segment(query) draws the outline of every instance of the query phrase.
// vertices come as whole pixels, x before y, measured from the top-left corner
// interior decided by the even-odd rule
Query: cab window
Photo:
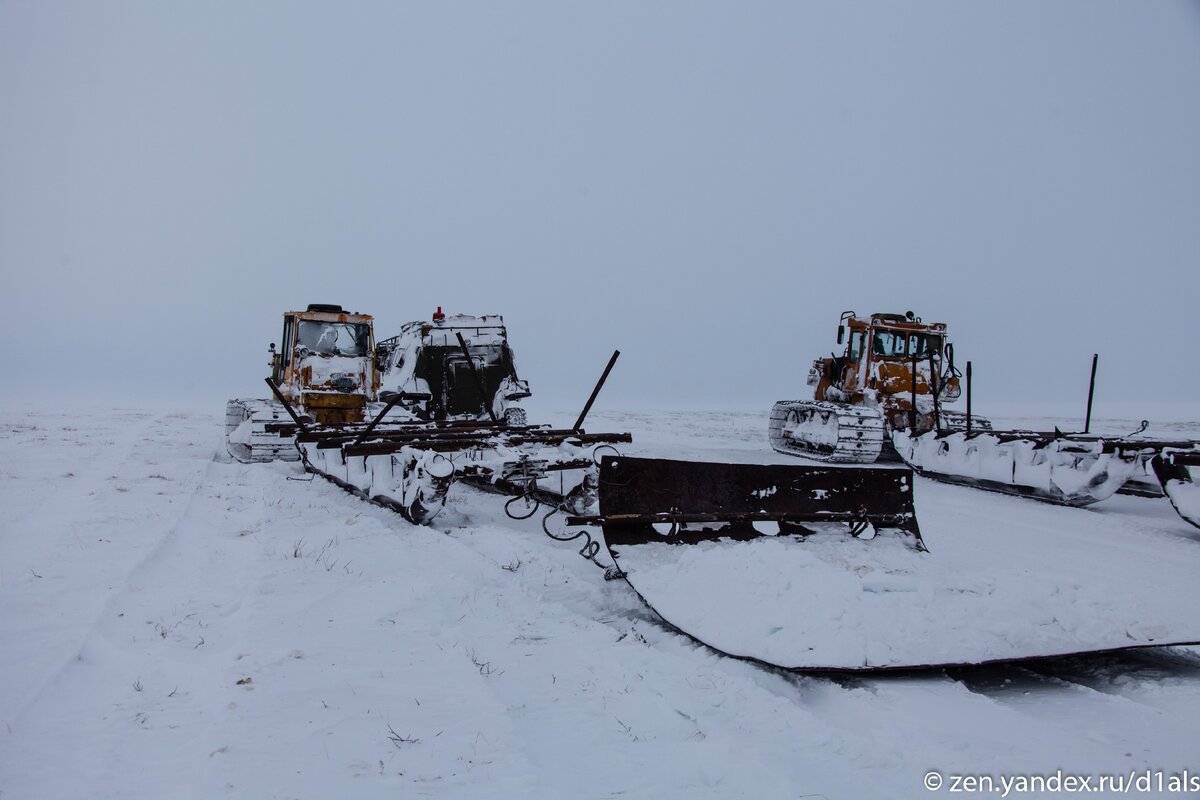
[[[369,347],[369,329],[367,325],[358,323],[338,323],[313,320],[300,320],[297,329],[298,346],[319,355],[360,357],[367,355]]]
[[[905,333],[888,330],[877,330],[873,333],[872,342],[872,353],[877,356],[890,357],[904,356],[907,352],[907,338]]]
[[[279,352],[282,354],[282,362],[285,366],[290,362],[292,346],[291,342],[294,319],[291,316],[285,316],[284,325]]]
[[[942,337],[925,333],[884,330],[877,330],[873,333],[872,344],[872,351],[874,355],[886,357],[928,358],[931,352],[936,353],[940,351]]]
[[[848,358],[852,362],[858,361],[862,353],[862,349],[864,334],[862,331],[851,332]]]
[[[940,351],[941,341],[941,337],[931,335],[922,333],[913,333],[908,336],[907,356],[915,356],[921,359],[929,358],[931,352],[936,355]]]

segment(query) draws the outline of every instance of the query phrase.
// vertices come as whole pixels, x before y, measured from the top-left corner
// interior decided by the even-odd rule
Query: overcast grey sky
[[[960,361],[975,361],[981,404],[1033,397],[1082,402],[1092,352],[1101,353],[1101,403],[1200,397],[1195,316],[1200,270],[1200,3],[1171,0],[1144,2],[559,2],[201,3],[0,2],[0,246],[9,346],[0,349],[4,395],[224,397],[259,393],[282,310],[328,301],[376,315],[380,338],[433,311],[505,314],[524,375],[547,400],[580,403],[614,347],[624,352],[604,399],[616,407],[760,405],[805,394],[808,362],[831,349],[839,311],[905,310],[949,323]]]

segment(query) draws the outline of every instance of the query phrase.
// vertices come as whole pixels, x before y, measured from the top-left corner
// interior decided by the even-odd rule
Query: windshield
[[[338,323],[308,320],[299,320],[297,334],[297,347],[303,348],[320,355],[343,356],[367,356],[369,347],[369,325],[358,323]]]
[[[927,358],[931,352],[939,353],[941,345],[941,336],[919,333],[878,329],[873,332],[872,343],[872,351],[874,355],[886,357]]]

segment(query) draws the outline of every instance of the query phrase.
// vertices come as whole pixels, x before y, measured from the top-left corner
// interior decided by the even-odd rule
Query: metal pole
[[[492,408],[488,398],[487,393],[481,378],[477,371],[476,367],[462,333],[456,331],[457,338],[472,375],[480,393],[482,401],[493,423],[498,423],[498,420]]]
[[[308,428],[300,418],[293,409],[276,384],[271,378],[266,378],[265,381],[270,388],[277,399],[284,407],[287,412],[302,432],[307,434]]]
[[[1090,423],[1092,412],[1095,383],[1098,359],[1098,354],[1094,354],[1092,363],[1086,414],[1084,434],[1090,433]]]
[[[966,366],[966,433],[969,438],[972,428],[972,361],[967,361]]]
[[[577,432],[582,430],[583,423],[591,408],[593,403],[604,384],[611,370],[620,354],[620,350],[615,350],[593,390],[572,429]]]
[[[917,357],[914,352],[912,356],[911,373],[911,406],[909,415],[910,419],[909,436],[916,436],[917,390],[916,392],[917,369]]]
[[[382,410],[370,423],[353,442],[352,444],[356,445],[361,444],[374,429],[383,418],[403,397],[402,393],[398,393],[391,399],[390,399]]]
[[[931,348],[929,352],[930,380],[930,386],[933,398],[935,430],[939,433],[941,432],[941,427],[939,397],[938,398],[939,391],[937,371],[935,364],[934,352]]]

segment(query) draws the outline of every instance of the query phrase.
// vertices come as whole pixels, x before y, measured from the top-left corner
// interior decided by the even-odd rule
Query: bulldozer
[[[301,460],[304,468],[361,497],[394,510],[416,524],[428,524],[443,510],[451,484],[461,483],[512,496],[504,510],[522,519],[542,508],[579,510],[594,502],[596,491],[594,448],[630,441],[629,433],[591,434],[582,429],[586,414],[619,353],[615,353],[580,417],[570,429],[528,424],[519,401],[530,395],[528,383],[518,377],[502,316],[446,315],[439,306],[432,319],[403,325],[400,334],[376,344],[371,316],[345,312],[340,306],[310,305],[305,312],[285,312],[282,348],[270,347],[272,375],[265,380],[274,398],[230,400],[227,410],[228,451],[239,461]]]
[[[964,416],[943,410],[941,405],[961,397],[960,373],[954,365],[953,345],[948,342],[946,323],[925,323],[910,310],[905,314],[875,313],[864,319],[851,310],[841,314],[837,331],[837,343],[845,346],[843,354],[815,360],[809,371],[808,385],[814,386],[814,399],[776,402],[770,417],[769,440],[775,451],[820,461],[843,463],[873,463],[890,450],[890,433],[897,430],[918,433],[963,424]],[[988,426],[987,420],[976,420],[977,425]]]
[[[307,422],[322,426],[364,423],[370,405],[377,401],[381,376],[376,364],[373,319],[370,315],[347,312],[338,304],[309,304],[305,311],[285,311],[279,348],[273,343],[269,346],[271,378],[276,397],[269,399],[233,399],[227,403],[226,420],[227,446],[231,456],[242,462],[259,462],[277,460],[296,460],[300,457],[295,445],[296,426],[285,409],[285,401]]]
[[[1157,483],[1183,519],[1200,528],[1200,500],[1193,471],[1199,465],[1199,442],[1158,440],[1139,435],[1146,429],[1127,436],[1105,436],[1061,431],[994,430],[989,420],[971,415],[969,361],[967,365],[967,414],[952,412],[942,406],[961,398],[962,388],[945,322],[926,323],[910,311],[904,314],[875,313],[864,319],[847,310],[838,321],[837,343],[846,346],[842,354],[814,360],[807,381],[814,389],[814,399],[775,402],[769,424],[769,442],[776,451],[818,461],[867,464],[883,458],[902,461],[918,474],[944,482],[961,484],[1065,505],[1087,506],[1117,493],[1150,494],[1144,486]]]

